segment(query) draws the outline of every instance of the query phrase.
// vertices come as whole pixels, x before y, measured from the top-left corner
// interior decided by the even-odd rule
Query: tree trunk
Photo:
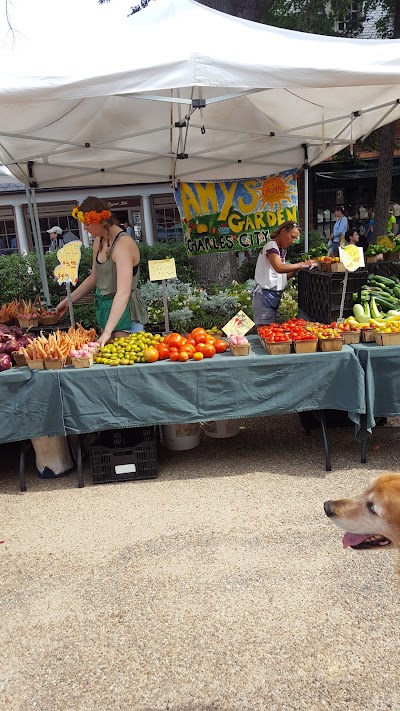
[[[195,269],[195,278],[201,286],[205,286],[211,283],[217,283],[222,286],[226,286],[230,285],[232,281],[237,279],[237,270],[236,253],[212,253],[212,254],[197,256],[192,258],[192,262]]]
[[[389,212],[392,180],[393,158],[396,144],[395,135],[395,124],[394,122],[379,129],[380,148],[377,176],[377,189],[375,201],[374,230],[374,243],[382,235],[386,234]],[[396,0],[394,4],[393,33],[393,38],[400,38],[400,0]]]
[[[377,175],[377,188],[375,201],[374,218],[374,243],[381,236],[387,233],[392,180],[393,157],[395,146],[395,124],[394,122],[383,127],[379,131],[380,136],[379,149],[379,157]]]

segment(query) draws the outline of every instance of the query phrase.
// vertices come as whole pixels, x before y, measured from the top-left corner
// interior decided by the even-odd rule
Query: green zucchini
[[[387,311],[396,309],[397,305],[397,303],[392,300],[388,300],[387,298],[382,296],[379,294],[375,294],[374,298],[377,305],[380,310],[386,313]]]
[[[395,286],[393,289],[393,293],[399,300],[400,298],[400,286]]]
[[[396,286],[396,282],[392,279],[386,277],[378,276],[380,275],[375,275],[375,280],[387,286],[392,287]]]
[[[371,298],[370,307],[370,311],[372,318],[377,319],[381,318],[381,314],[379,310],[376,302],[374,297]]]

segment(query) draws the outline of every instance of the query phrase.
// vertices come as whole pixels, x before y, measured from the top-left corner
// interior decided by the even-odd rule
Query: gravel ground
[[[1,521],[0,642],[1,648],[0,709],[6,711],[278,711],[301,710],[400,710],[398,613],[399,587],[395,571],[395,553],[387,551],[357,553],[341,549],[341,532],[324,517],[323,500],[359,492],[373,474],[398,468],[398,436],[376,436],[366,465],[359,465],[359,451],[352,428],[330,430],[334,470],[327,474],[318,431],[306,438],[295,415],[243,421],[240,433],[234,440],[214,440],[203,436],[200,448],[186,452],[160,451],[160,477],[154,481],[92,486],[87,472],[85,489],[77,490],[75,475],[60,481],[42,481],[29,474],[25,495],[18,492],[15,446],[2,447],[3,463],[0,481]]]

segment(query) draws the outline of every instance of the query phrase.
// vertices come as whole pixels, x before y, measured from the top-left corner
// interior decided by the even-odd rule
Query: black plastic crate
[[[306,271],[301,269],[298,280],[298,299],[299,309],[312,321],[327,323],[337,320],[339,316],[343,281],[345,274],[341,273],[320,272],[315,270]],[[353,293],[361,290],[362,286],[367,283],[368,272],[364,268],[348,275],[348,279],[343,314],[345,318],[352,314],[353,300]]]
[[[96,442],[90,449],[90,461],[93,483],[112,483],[156,478],[158,474],[157,447],[157,427],[147,427],[105,431],[100,433]]]
[[[381,260],[375,263],[367,265],[368,273],[377,275],[389,278],[393,276],[400,277],[400,262],[398,261]]]

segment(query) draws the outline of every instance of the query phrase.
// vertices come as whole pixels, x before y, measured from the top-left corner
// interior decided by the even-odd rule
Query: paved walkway
[[[323,500],[360,491],[372,474],[398,468],[398,442],[383,440],[379,450],[370,453],[368,464],[362,468],[352,429],[336,430],[331,433],[334,472],[323,471],[323,452],[317,431],[306,439],[295,415],[247,421],[236,440],[202,439],[202,446],[190,452],[161,452],[159,480],[92,487],[88,473],[86,488],[78,490],[74,478],[49,483],[29,476],[27,494],[19,494],[13,448],[5,452],[9,463],[0,477],[0,565],[1,648],[0,711],[272,711],[306,710],[359,711],[400,710],[398,618],[400,590],[395,572],[395,556],[392,552],[357,553],[342,550],[340,532],[323,516]]]

